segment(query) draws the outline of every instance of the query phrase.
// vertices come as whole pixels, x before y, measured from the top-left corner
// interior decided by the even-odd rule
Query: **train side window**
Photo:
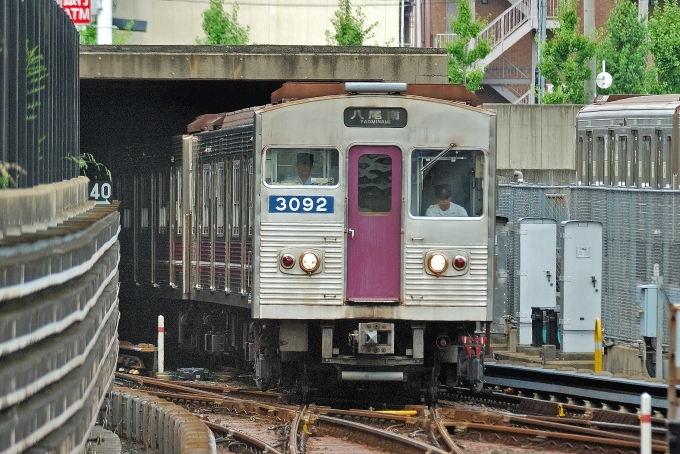
[[[332,148],[268,148],[265,153],[263,181],[269,185],[300,185],[333,186],[337,185],[339,181],[339,151]]]
[[[410,211],[412,216],[441,217],[475,217],[484,215],[484,153],[480,150],[443,149],[435,150],[414,150],[411,155],[411,190]]]
[[[175,223],[177,231],[177,235],[182,235],[182,227],[183,223],[181,218],[183,210],[182,201],[182,166],[177,166],[175,170],[176,195]]]
[[[224,162],[218,162],[216,170],[215,194],[216,200],[216,211],[215,222],[217,231],[216,232],[217,236],[224,236],[225,214],[224,173]]]

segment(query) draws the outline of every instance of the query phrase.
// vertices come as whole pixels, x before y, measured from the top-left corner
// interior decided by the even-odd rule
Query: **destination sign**
[[[355,107],[349,107],[344,110],[344,122],[345,126],[352,127],[385,128],[404,128],[407,124],[407,114],[406,109],[402,108]]]

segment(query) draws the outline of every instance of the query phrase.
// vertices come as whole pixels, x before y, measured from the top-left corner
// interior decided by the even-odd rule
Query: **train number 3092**
[[[306,197],[296,196],[269,196],[269,212],[290,213],[333,213],[334,209],[334,198],[323,196]]]

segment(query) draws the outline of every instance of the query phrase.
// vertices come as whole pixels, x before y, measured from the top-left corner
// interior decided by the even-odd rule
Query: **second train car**
[[[477,390],[482,387],[485,349],[493,316],[496,143],[496,114],[468,104],[474,95],[457,86],[351,83],[346,84],[287,84],[272,96],[274,104],[225,114],[203,115],[190,124],[186,135],[178,138],[167,193],[169,202],[161,215],[167,218],[166,246],[157,249],[168,258],[155,259],[154,270],[184,297],[178,318],[179,344],[221,354],[230,349],[240,351],[253,368],[256,382],[261,389],[282,385],[316,386],[321,376],[325,383],[359,382],[395,382],[434,399],[441,386],[466,386]],[[250,321],[240,327],[229,322],[227,306],[249,308]]]

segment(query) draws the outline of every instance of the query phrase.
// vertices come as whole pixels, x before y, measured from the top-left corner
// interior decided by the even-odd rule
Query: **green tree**
[[[680,93],[680,26],[680,8],[676,2],[667,1],[663,2],[662,12],[655,0],[654,15],[649,19],[650,49],[653,56],[656,73],[650,82],[649,91],[655,93]]]
[[[489,39],[477,39],[479,34],[486,26],[487,22],[478,18],[473,20],[471,7],[468,0],[457,0],[457,17],[451,21],[451,29],[457,36],[456,40],[447,44],[449,82],[455,84],[463,84],[471,91],[479,90],[484,74],[485,68],[477,63],[491,52]],[[471,49],[470,42],[477,38],[476,46]]]
[[[627,0],[616,0],[608,19],[605,29],[599,33],[603,36],[598,53],[598,67],[601,67],[601,63],[604,59],[606,66],[606,71],[612,75],[612,85],[606,89],[598,88],[598,92],[606,94],[640,94],[645,93],[644,81],[647,73],[647,56],[649,45],[647,27],[644,19],[639,19],[637,5]]]
[[[563,104],[567,103],[582,104],[586,103],[585,81],[590,79],[592,75],[589,65],[590,61],[595,55],[597,45],[578,31],[580,21],[576,12],[576,5],[579,0],[562,0],[559,5],[558,12],[558,19],[560,27],[554,31],[553,38],[544,44],[538,43],[542,51],[542,59],[537,65],[541,73],[553,86],[552,93],[541,89],[543,102],[547,104]]]
[[[231,14],[224,11],[224,0],[210,0],[210,5],[208,9],[202,12],[203,21],[202,27],[206,35],[206,38],[196,40],[197,44],[220,45],[243,45],[248,44],[250,28],[249,26],[243,27],[238,21],[238,15],[239,7],[237,2],[233,5]]]
[[[97,18],[95,18],[92,23],[79,30],[80,38],[80,44],[91,45],[98,45],[97,28]],[[120,30],[114,26],[112,36],[112,43],[115,45],[122,45],[128,42],[132,35],[132,28],[134,24],[134,20],[130,20],[126,25],[124,29]]]
[[[373,30],[378,25],[377,21],[365,28],[364,29],[365,15],[357,5],[356,14],[353,14],[350,0],[339,0],[339,10],[335,11],[331,21],[336,33],[326,30],[326,40],[329,45],[352,46],[356,46],[363,45],[364,41],[368,40],[374,36]]]

